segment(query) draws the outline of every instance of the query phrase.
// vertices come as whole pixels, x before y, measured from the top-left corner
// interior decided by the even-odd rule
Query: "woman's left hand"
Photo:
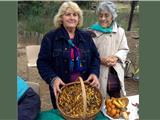
[[[96,75],[94,74],[90,74],[90,75],[86,81],[91,83],[89,84],[95,87],[100,88],[100,84],[98,79]]]
[[[108,66],[112,66],[116,65],[117,61],[118,61],[118,57],[114,56],[111,56],[107,57],[106,61],[105,61],[107,65]]]

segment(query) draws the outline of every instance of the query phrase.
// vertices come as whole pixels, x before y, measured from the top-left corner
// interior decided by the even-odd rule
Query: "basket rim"
[[[84,84],[90,85],[89,86],[94,88],[95,90],[99,92],[100,96],[101,102],[100,108],[96,111],[98,112],[96,112],[95,113],[88,116],[85,116],[85,118],[90,118],[94,117],[99,111],[100,112],[102,105],[103,98],[101,93],[99,89],[96,87],[91,86],[89,82],[85,81],[84,80]],[[56,104],[58,109],[63,116],[68,118],[71,119],[78,119],[81,117],[77,116],[79,117],[72,117],[68,115],[67,115],[61,110],[59,105],[58,102],[59,97],[60,93],[59,92],[56,98]],[[69,86],[76,84],[81,84],[80,81],[76,81],[74,82],[68,83],[64,86],[62,86],[61,90],[62,90]]]

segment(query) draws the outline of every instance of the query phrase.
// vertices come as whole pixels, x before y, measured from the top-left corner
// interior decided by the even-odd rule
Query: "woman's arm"
[[[98,78],[99,76],[100,62],[99,54],[95,45],[91,37],[90,36],[90,40],[91,44],[90,43],[91,47],[91,62],[90,66],[89,70],[90,68],[90,73],[93,74],[95,74]]]
[[[40,50],[37,61],[37,66],[39,73],[42,78],[43,79],[49,84],[51,84],[52,79],[57,76],[51,67],[52,58],[52,54],[51,45],[52,47],[51,40],[46,36],[48,35],[44,36],[43,40],[42,41]]]
[[[122,31],[121,35],[122,33],[122,37],[120,37],[121,41],[117,52],[116,52],[114,56],[118,57],[118,58],[124,65],[128,52],[129,52],[129,48],[127,43],[127,39],[125,33],[126,32],[122,29],[121,33]]]

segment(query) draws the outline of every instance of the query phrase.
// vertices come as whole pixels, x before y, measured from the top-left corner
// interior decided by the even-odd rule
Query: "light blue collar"
[[[96,23],[94,24],[90,27],[89,28],[93,30],[99,31],[105,33],[111,33],[113,29],[112,23],[111,26],[106,28],[102,27],[99,23]]]
[[[29,88],[28,84],[24,81],[21,77],[17,76],[17,101],[19,101],[19,100]]]

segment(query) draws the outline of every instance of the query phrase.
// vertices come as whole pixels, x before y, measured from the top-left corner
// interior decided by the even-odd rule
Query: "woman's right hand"
[[[100,58],[101,64],[106,66],[107,64],[106,59],[108,58],[102,57]]]
[[[54,80],[53,87],[55,96],[57,97],[58,93],[60,93],[61,92],[60,87],[60,85],[63,85],[64,87],[65,83],[58,77]]]
[[[116,65],[117,61],[118,61],[118,57],[114,56],[109,56],[108,58],[107,56],[106,62],[107,66],[112,66]]]
[[[108,56],[110,57],[105,57],[101,58],[101,64],[102,64],[107,67],[116,65],[117,61],[118,61],[118,57],[114,56]]]

